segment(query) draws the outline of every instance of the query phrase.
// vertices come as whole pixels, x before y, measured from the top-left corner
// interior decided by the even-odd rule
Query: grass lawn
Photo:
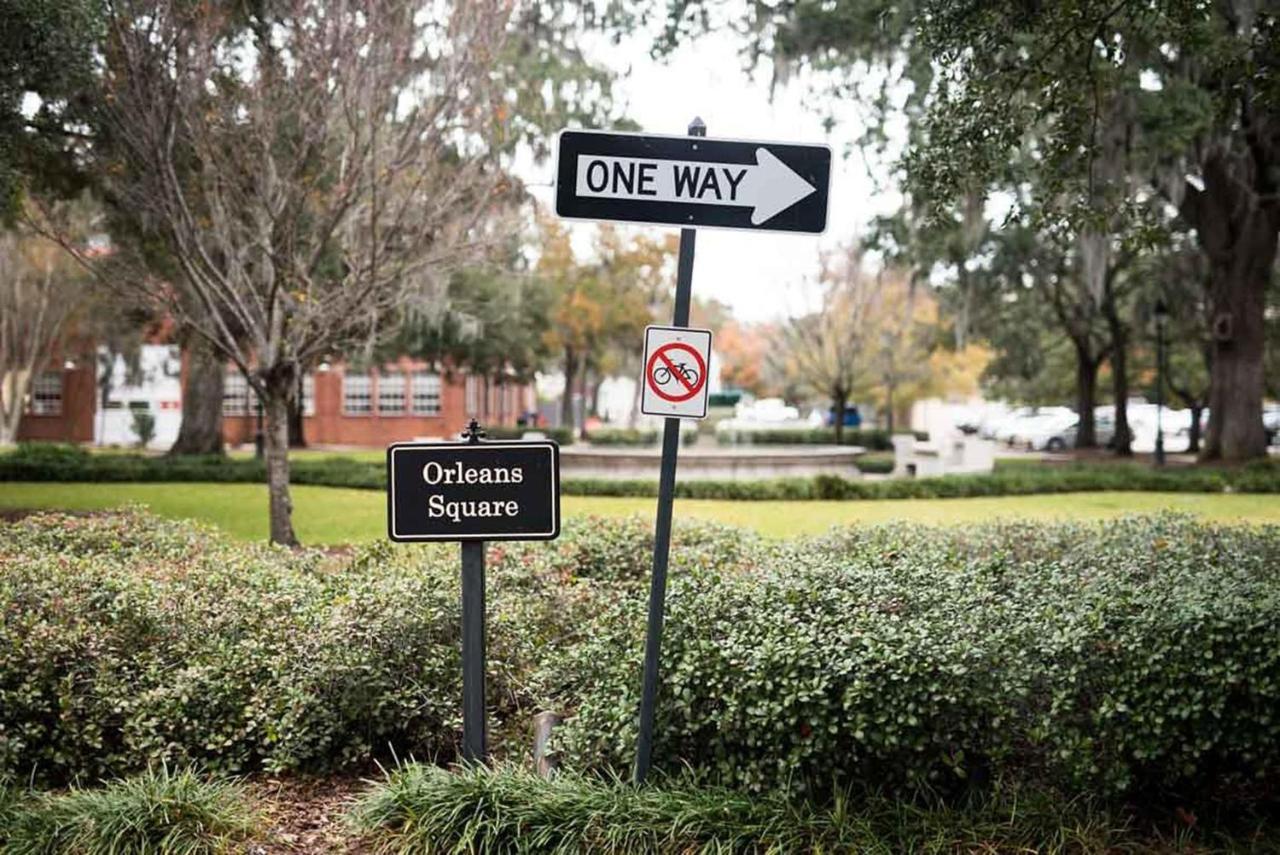
[[[1190,512],[1213,521],[1280,524],[1280,502],[1275,495],[1111,492],[954,499],[854,501],[737,501],[677,499],[675,513],[754,528],[767,536],[819,533],[834,525],[905,520],[933,523],[956,523],[1015,517],[1046,519],[1095,519],[1133,512],[1151,512],[1168,509]],[[266,538],[266,487],[255,484],[151,483],[145,484],[9,483],[0,484],[0,509],[31,508],[94,510],[134,503],[144,504],[163,516],[198,518],[218,526],[239,539]],[[295,528],[305,543],[324,544],[375,540],[385,536],[385,496],[381,492],[308,486],[294,486]],[[561,498],[565,516],[654,514],[655,498],[568,497]]]

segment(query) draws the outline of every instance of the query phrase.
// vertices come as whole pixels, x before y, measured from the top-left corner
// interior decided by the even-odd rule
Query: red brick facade
[[[458,436],[472,414],[487,426],[516,426],[520,418],[537,407],[532,386],[518,383],[501,384],[457,373],[434,373],[424,363],[403,359],[374,371],[356,373],[339,364],[312,374],[311,404],[303,418],[304,439],[310,445],[382,447],[393,442],[424,438],[448,438]],[[257,428],[257,414],[234,415],[224,412],[224,437],[229,445],[252,444]],[[415,406],[415,376],[438,376],[438,413],[425,413]],[[367,379],[368,411],[352,411],[347,393],[349,375]]]
[[[383,447],[389,443],[423,437],[445,438],[457,436],[472,415],[488,426],[515,426],[524,415],[536,409],[536,398],[531,384],[500,383],[458,372],[434,372],[424,363],[403,358],[376,371],[355,372],[338,363],[314,372],[308,382],[308,405],[304,420],[304,438],[311,445]],[[42,372],[50,389],[58,385],[53,376],[61,376],[61,397],[56,409],[46,401],[42,408],[51,411],[38,414],[34,405],[23,415],[17,439],[88,443],[95,441],[95,419],[98,409],[94,359],[78,359],[70,369],[59,363]],[[229,445],[252,444],[257,428],[256,411],[242,379],[233,368],[228,374],[230,403],[224,404],[224,437]],[[347,392],[349,374],[367,389],[367,408],[353,410]],[[237,388],[243,397],[235,398]]]
[[[61,400],[56,412],[37,413],[28,408],[19,424],[17,439],[21,441],[32,440],[83,443],[93,442],[94,436],[94,417],[97,411],[97,394],[93,362],[75,362],[72,368],[64,368],[59,361],[39,374],[61,376]]]

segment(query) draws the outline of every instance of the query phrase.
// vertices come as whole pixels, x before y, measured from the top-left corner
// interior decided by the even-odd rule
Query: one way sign
[[[822,233],[826,228],[831,152],[827,146],[711,139],[692,136],[665,136],[586,131],[562,131],[558,147],[556,209],[560,217],[690,227],[713,227],[810,233]]]

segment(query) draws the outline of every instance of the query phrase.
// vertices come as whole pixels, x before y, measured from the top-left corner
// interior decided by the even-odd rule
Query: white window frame
[[[420,371],[412,373],[410,380],[410,411],[413,415],[424,416],[439,416],[442,412],[443,383],[440,375],[432,372]]]
[[[342,380],[342,411],[344,416],[363,417],[373,415],[374,397],[373,380],[370,374],[364,373],[344,373]],[[352,408],[353,400],[361,399],[365,402],[363,408]],[[353,387],[363,386],[363,392]]]
[[[315,379],[313,374],[307,374],[303,376],[302,387],[302,405],[303,415],[309,417],[315,415]]]
[[[388,416],[397,417],[406,415],[408,411],[407,396],[408,383],[403,372],[395,372],[379,375],[377,384],[378,414]],[[389,398],[383,399],[387,389],[397,389],[399,394],[392,394]],[[389,408],[384,406],[384,400],[390,400],[394,404]]]
[[[63,411],[63,398],[64,390],[63,375],[61,371],[48,371],[33,375],[31,381],[28,411],[31,415],[48,416],[61,416]]]
[[[251,390],[245,377],[239,369],[233,368],[227,371],[224,383],[222,410],[223,415],[232,417],[249,415],[249,395]]]

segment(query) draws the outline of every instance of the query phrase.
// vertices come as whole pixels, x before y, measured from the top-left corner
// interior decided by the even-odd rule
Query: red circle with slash
[[[706,381],[706,364],[700,353],[690,345],[680,342],[672,342],[655,349],[646,366],[646,381],[650,389],[657,395],[666,401],[678,403],[691,399],[701,391]],[[685,391],[674,394],[665,393],[654,381],[655,365],[662,363]],[[669,354],[674,351],[682,351],[691,355],[697,364],[698,376],[692,383],[683,375]]]

